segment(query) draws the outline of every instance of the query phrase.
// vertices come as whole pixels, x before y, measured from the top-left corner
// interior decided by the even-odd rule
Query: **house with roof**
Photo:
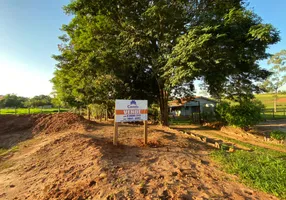
[[[217,102],[217,101],[202,96],[198,96],[196,97],[184,98],[176,100],[169,102],[169,110],[171,115],[176,116],[190,116],[194,114],[194,113],[213,112],[214,112]]]

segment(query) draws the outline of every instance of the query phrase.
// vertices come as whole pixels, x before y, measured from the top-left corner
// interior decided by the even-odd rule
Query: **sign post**
[[[118,123],[121,122],[128,122],[143,121],[144,123],[144,135],[143,140],[144,138],[144,143],[147,144],[147,130],[148,110],[148,101],[146,100],[116,100],[115,103],[115,112],[114,129],[113,144],[117,146],[118,140]]]

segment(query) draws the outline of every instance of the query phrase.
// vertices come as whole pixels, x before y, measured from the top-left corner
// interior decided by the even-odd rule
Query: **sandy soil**
[[[237,177],[222,172],[217,165],[210,160],[209,153],[213,150],[204,144],[175,130],[154,126],[149,126],[149,146],[144,146],[142,141],[143,135],[143,127],[136,125],[120,125],[119,146],[112,146],[113,125],[106,123],[101,123],[80,129],[64,131],[55,133],[34,135],[32,139],[19,143],[19,151],[0,161],[0,199],[133,199],[262,199],[276,199],[276,197],[249,188],[238,182]]]

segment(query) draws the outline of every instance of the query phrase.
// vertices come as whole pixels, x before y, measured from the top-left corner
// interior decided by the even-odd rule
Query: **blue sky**
[[[66,24],[70,21],[71,17],[65,15],[62,10],[62,6],[68,4],[70,0],[53,0],[49,1],[45,0],[0,0],[0,90],[0,94],[15,93],[19,95],[29,97],[41,94],[49,94],[52,90],[52,85],[49,81],[53,76],[53,72],[55,68],[55,62],[51,57],[52,54],[57,54],[57,44],[59,44],[58,36],[62,34],[60,30],[61,24]],[[286,28],[285,24],[286,14],[284,11],[286,7],[286,0],[250,0],[249,8],[253,9],[265,22],[273,24],[281,33],[281,42],[268,48],[270,53],[275,53],[286,47]],[[260,62],[262,66],[267,67],[266,61]]]

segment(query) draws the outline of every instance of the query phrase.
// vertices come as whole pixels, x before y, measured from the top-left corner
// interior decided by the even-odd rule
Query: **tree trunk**
[[[91,120],[91,114],[89,106],[87,106],[87,112],[88,120]]]
[[[106,106],[105,113],[105,121],[109,120],[108,119],[108,108]]]
[[[168,96],[167,92],[163,89],[161,89],[160,92],[159,102],[160,106],[160,114],[161,116],[160,120],[162,125],[165,126],[169,126],[168,111]]]

